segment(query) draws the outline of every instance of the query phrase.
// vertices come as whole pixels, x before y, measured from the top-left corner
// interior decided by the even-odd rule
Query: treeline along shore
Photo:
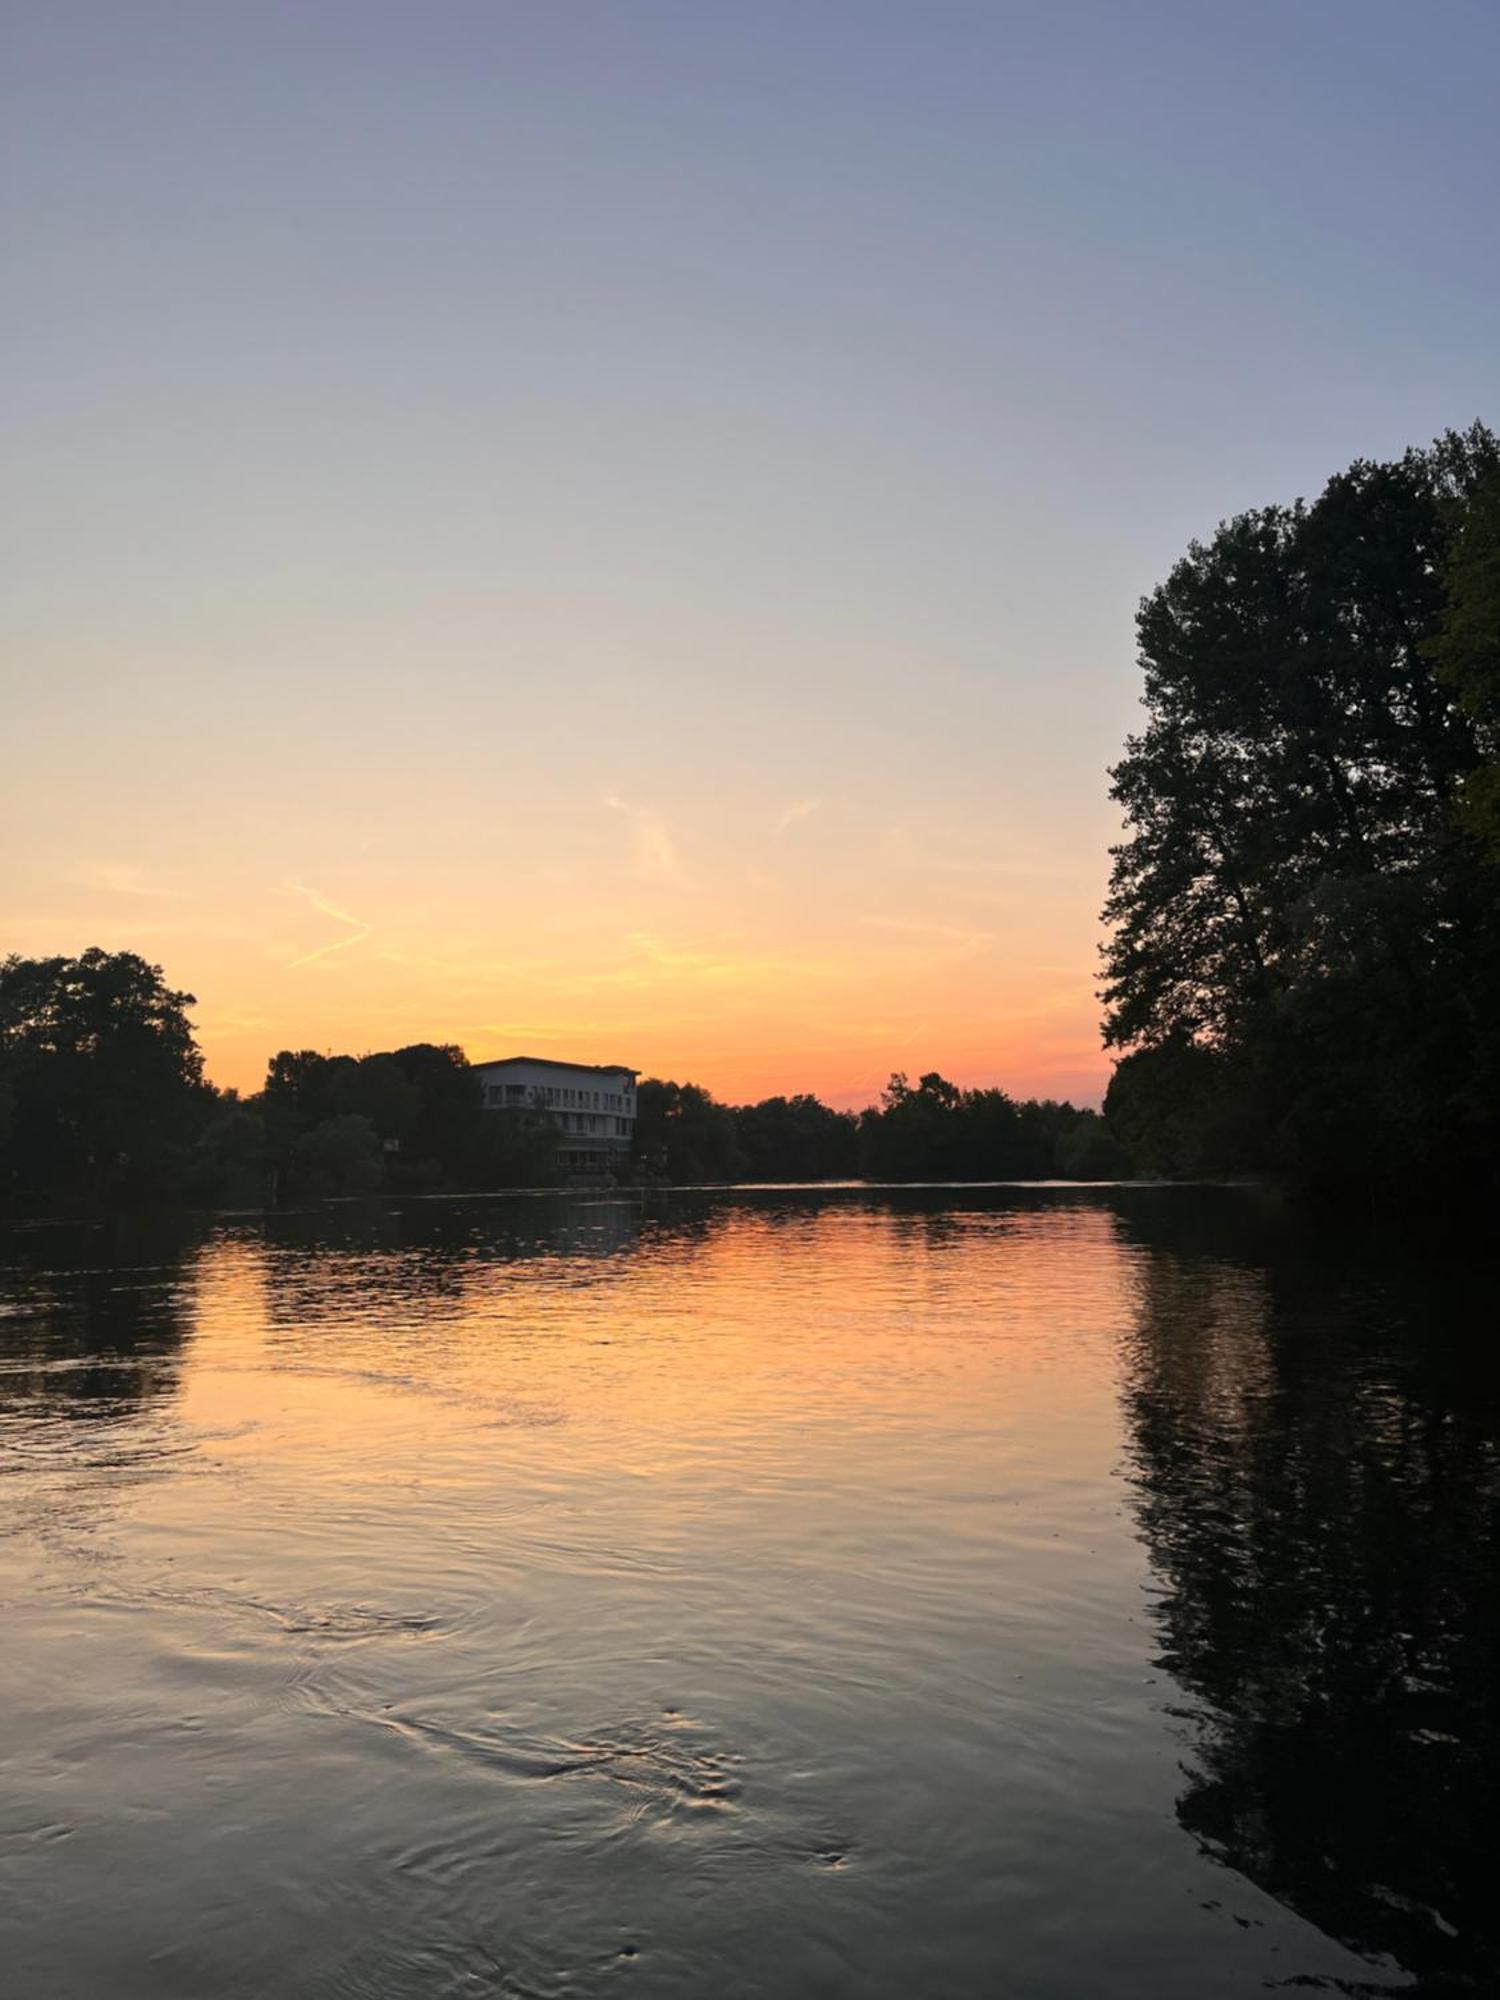
[[[693,1084],[651,1080],[640,1085],[632,1173],[647,1181],[1261,1176],[1310,1193],[1397,1202],[1500,1193],[1500,440],[1478,424],[1387,463],[1356,462],[1310,503],[1268,506],[1227,521],[1142,602],[1137,622],[1145,720],[1111,775],[1126,834],[1114,853],[1103,967],[1104,1040],[1118,1058],[1102,1112],[894,1075],[878,1104],[853,1115],[803,1095],[729,1107]],[[0,965],[0,1200],[14,1206],[159,1197],[227,1203],[541,1184],[557,1178],[557,1130],[546,1113],[492,1115],[460,1049],[426,1043],[362,1057],[282,1051],[254,1097],[218,1092],[205,1080],[184,994],[138,955],[93,949],[76,958],[9,958]]]
[[[137,955],[94,949],[77,958],[9,959],[0,968],[0,1184],[11,1207],[161,1199],[234,1206],[365,1194],[462,1192],[557,1183],[560,1130],[545,1109],[491,1112],[462,1049],[426,1043],[360,1056],[283,1051],[271,1060],[263,1089],[245,1097],[208,1084],[188,1016],[193,996],[167,987],[161,970]],[[934,1073],[914,1084],[893,1076],[879,1104],[858,1113],[836,1111],[808,1094],[730,1107],[694,1084],[647,1079],[639,1085],[631,1174],[642,1183],[869,1178],[1104,1178],[1129,1169],[1100,1114],[1055,1102],[1016,1102],[999,1090],[962,1091]]]

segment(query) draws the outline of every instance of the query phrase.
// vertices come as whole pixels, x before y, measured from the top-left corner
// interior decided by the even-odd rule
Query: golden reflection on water
[[[857,1211],[773,1220],[740,1211],[705,1233],[625,1232],[629,1206],[605,1222],[607,1248],[502,1260],[474,1251],[437,1261],[420,1251],[354,1259],[234,1243],[199,1264],[193,1288],[194,1353],[182,1386],[184,1414],[223,1414],[216,1398],[250,1393],[215,1381],[223,1371],[299,1371],[305,1421],[320,1413],[328,1449],[351,1434],[350,1378],[383,1376],[517,1412],[519,1419],[560,1421],[616,1450],[648,1447],[666,1468],[677,1452],[712,1453],[714,1441],[755,1432],[762,1442],[840,1452],[872,1433],[926,1432],[935,1421],[965,1435],[1001,1423],[1048,1422],[1054,1458],[1078,1428],[1083,1451],[1095,1440],[1089,1422],[1113,1424],[1114,1343],[1122,1327],[1121,1255],[1107,1214],[1083,1209],[1065,1217],[888,1218]],[[977,1312],[970,1265],[976,1252],[987,1260],[990,1282]]]
[[[12,1260],[0,1333],[0,1454],[9,1506],[0,1577],[19,1689],[0,1734],[13,1803],[0,1848],[16,1897],[0,1930],[32,1993],[361,1995],[703,1993],[1114,1995],[1121,1975],[1166,2000],[1244,1993],[1273,1972],[1342,1979],[1369,1968],[1299,1918],[1296,1885],[1262,1891],[1208,1859],[1237,1840],[1221,1735],[1197,1739],[1218,1790],[1183,1792],[1181,1698],[1256,1706],[1214,1653],[1216,1551],[1249,1577],[1237,1530],[1278,1382],[1272,1266],[1200,1249],[1137,1197],[847,1195],[716,1202],[546,1199],[227,1223],[164,1248]],[[1357,1899],[1325,1924],[1357,1945],[1370,1923]],[[1211,1841],[1188,1822],[1206,1796],[1218,1816]]]

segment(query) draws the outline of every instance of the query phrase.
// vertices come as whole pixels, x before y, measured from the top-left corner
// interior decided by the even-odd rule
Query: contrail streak
[[[332,954],[363,942],[371,935],[373,926],[330,903],[313,889],[298,883],[286,883],[282,892],[302,896],[318,911],[352,927],[354,935],[338,939],[290,961],[285,969],[297,969]]]

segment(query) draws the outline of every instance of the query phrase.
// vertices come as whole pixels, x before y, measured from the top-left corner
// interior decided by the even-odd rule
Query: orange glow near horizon
[[[1459,65],[1417,18],[1370,39],[1371,74],[1349,90],[1347,34],[1328,27],[1288,66],[1252,9],[1192,42],[1185,67],[1125,9],[1094,8],[1084,37],[1037,9],[963,7],[935,30],[923,10],[723,7],[151,7],[31,5],[6,67],[12,355],[0,744],[0,954],[132,948],[190,992],[211,1078],[251,1091],[281,1047],[363,1053],[431,1039],[480,1059],[532,1051],[696,1081],[730,1102],[807,1090],[840,1107],[871,1103],[893,1071],[1097,1103],[1108,1078],[1096,983],[1109,845],[1120,837],[1106,774],[1141,717],[1133,615],[1195,535],[1483,413],[1494,394],[1493,262],[1470,253],[1490,222],[1472,152],[1493,64]],[[1431,227],[1455,189],[1473,191],[1464,227]],[[1267,105],[1293,140],[1265,159]],[[1389,134],[1421,125],[1393,175]],[[1331,164],[1309,202],[1305,158]]]
[[[842,1108],[872,1103],[892,1071],[939,1070],[965,1086],[998,1084],[1015,1094],[1097,1101],[1106,1077],[1093,980],[1100,869],[1030,852],[1001,833],[987,847],[950,829],[917,830],[857,807],[809,799],[680,800],[670,813],[603,792],[567,806],[520,797],[487,811],[453,784],[442,816],[414,827],[410,800],[386,818],[361,812],[344,838],[271,817],[257,830],[242,807],[197,803],[203,837],[190,849],[54,861],[46,889],[7,926],[10,946],[28,954],[100,946],[140,951],[198,999],[193,1014],[212,1080],[247,1092],[260,1088],[269,1056],[285,1046],[359,1054],[419,1040],[458,1043],[473,1061],[526,1052],[580,1061],[624,1061],[644,1073],[697,1081],[728,1102],[807,1090]]]

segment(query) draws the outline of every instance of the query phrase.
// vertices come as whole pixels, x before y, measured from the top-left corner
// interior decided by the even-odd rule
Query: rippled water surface
[[[1487,1309],[1448,1263],[1290,1243],[1235,1194],[1146,1189],[502,1199],[166,1225],[9,1230],[0,1241],[0,1991],[33,2000],[607,1995],[1016,1996],[1018,2000],[1200,2000],[1272,1990],[1500,1992],[1500,1931],[1484,1849],[1497,1801],[1497,1403]]]

